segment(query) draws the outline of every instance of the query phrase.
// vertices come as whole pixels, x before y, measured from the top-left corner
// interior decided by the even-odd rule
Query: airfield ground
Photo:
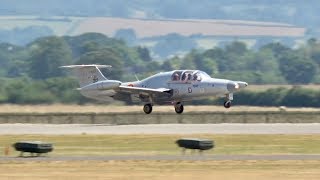
[[[178,139],[186,136],[189,137],[193,137],[211,139],[215,141],[216,147],[214,150],[206,152],[205,154],[225,155],[232,154],[251,154],[249,155],[260,154],[320,154],[320,134],[308,135],[245,135],[241,134],[221,135],[202,134],[184,135],[154,135],[150,134],[140,135],[91,135],[85,134],[81,135],[0,135],[1,149],[9,146],[14,142],[24,140],[39,140],[53,143],[55,148],[54,152],[50,153],[53,156],[96,156],[119,155],[180,155],[181,151],[174,142]],[[17,156],[19,153],[12,151],[12,156]]]
[[[62,179],[75,180],[84,180],[91,179],[104,180],[108,179],[117,180],[131,180],[152,179],[156,180],[160,179],[179,180],[199,179],[208,180],[216,179],[231,180],[237,179],[238,180],[271,180],[281,180],[285,179],[296,180],[300,179],[317,180],[320,178],[320,161],[79,161],[64,162],[56,161],[54,162],[0,162],[0,174],[1,179],[12,179],[35,180],[45,179],[50,180]]]
[[[22,105],[2,104],[0,107],[0,113],[88,113],[106,113],[113,112],[118,113],[118,112],[122,113],[129,112],[142,112],[142,105],[126,106],[120,104],[120,105],[93,104],[79,105],[51,104],[53,105]],[[234,106],[231,108],[226,110],[223,106],[199,106],[185,105],[185,112],[248,112],[271,111],[281,111],[284,109],[277,107],[266,107],[244,106]],[[174,112],[173,106],[168,105],[166,106],[153,106],[154,112]],[[311,112],[320,111],[320,108],[288,108],[288,107],[284,110],[288,111],[307,112]]]
[[[117,179],[126,180],[155,179],[184,180],[200,178],[205,180],[218,179],[260,180],[305,179],[313,180],[320,179],[320,133],[318,131],[311,134],[205,134],[149,134],[125,134],[121,135],[109,134],[95,134],[85,133],[57,135],[40,134],[36,135],[22,134],[0,135],[0,179],[21,179],[26,180],[49,179],[66,179],[70,180],[95,179]],[[25,112],[29,113],[64,112],[132,112],[141,111],[141,106],[112,106],[96,105],[76,106],[63,105],[27,106],[1,105],[0,112],[5,113]],[[213,139],[216,145],[215,149],[204,153],[202,157],[225,156],[239,157],[247,155],[270,156],[270,158],[256,159],[249,160],[245,159],[228,160],[224,158],[217,160],[208,159],[196,160],[188,158],[173,158],[181,156],[181,150],[174,144],[175,140],[182,137],[193,137]],[[54,143],[55,150],[43,159],[31,158],[16,158],[19,153],[10,148],[10,155],[5,157],[3,151],[13,143],[22,140],[39,140]],[[251,107],[234,107],[229,111],[281,111],[276,107],[265,108]],[[201,106],[195,107],[189,106],[188,111],[226,111],[223,107]],[[151,157],[150,159],[108,159],[108,157],[142,156]],[[287,108],[286,111],[320,111],[312,108],[295,109]],[[173,111],[171,106],[154,107],[159,111]],[[186,157],[201,157],[197,154],[188,152]],[[152,157],[168,157],[173,159],[159,158],[152,159]],[[299,157],[289,160],[285,157]],[[71,157],[84,157],[75,160]],[[280,159],[272,159],[277,156],[281,156]],[[318,158],[310,159],[314,155]],[[296,126],[307,126],[300,124]],[[304,159],[305,155],[310,157]]]
[[[85,134],[81,135],[4,135],[0,136],[0,142],[5,146],[10,146],[11,143],[20,140],[40,140],[54,143],[55,150],[46,157],[40,160],[36,158],[23,158],[19,160],[12,159],[0,160],[0,179],[22,179],[26,180],[45,179],[118,179],[174,179],[176,180],[201,178],[202,179],[235,179],[260,179],[264,180],[271,179],[320,179],[320,160],[312,160],[308,159],[302,160],[194,160],[183,159],[177,160],[145,160],[107,160],[102,157],[109,156],[138,155],[148,156],[181,155],[181,150],[173,143],[177,139],[183,137],[182,135],[90,135]],[[320,154],[320,135],[222,135],[196,134],[192,137],[215,139],[216,148],[201,155],[187,153],[186,157],[203,157],[215,155],[243,155],[247,154],[260,155],[279,155]],[[63,160],[63,156],[90,157],[97,157],[93,160]],[[19,154],[11,149],[10,157],[14,157]],[[62,158],[60,159],[49,160],[56,157]]]

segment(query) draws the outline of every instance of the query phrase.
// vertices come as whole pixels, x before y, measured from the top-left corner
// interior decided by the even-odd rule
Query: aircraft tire
[[[179,114],[183,113],[184,110],[184,106],[183,105],[179,103],[180,104],[175,105],[175,111],[178,115]]]
[[[150,114],[152,111],[152,105],[150,104],[145,104],[143,108],[143,110],[146,114]]]
[[[225,102],[224,103],[224,107],[226,108],[230,108],[231,106],[231,101],[227,101]]]

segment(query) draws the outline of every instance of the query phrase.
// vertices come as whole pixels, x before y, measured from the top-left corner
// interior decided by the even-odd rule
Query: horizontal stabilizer
[[[109,68],[113,66],[109,65],[100,65],[93,64],[89,65],[74,65],[60,66],[60,68],[73,68],[71,69],[76,68],[85,68],[89,67],[104,68]]]

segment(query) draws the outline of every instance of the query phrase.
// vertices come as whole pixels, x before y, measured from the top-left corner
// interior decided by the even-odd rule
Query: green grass
[[[88,156],[105,155],[168,155],[181,154],[180,150],[174,142],[178,139],[186,136],[174,135],[57,135],[6,135],[2,135],[0,138],[0,144],[1,152],[6,147],[11,146],[14,142],[24,140],[39,140],[53,143],[55,150],[50,154],[53,156],[73,155],[78,156],[84,155]],[[207,152],[209,154],[320,154],[320,135],[194,135],[191,137],[214,139],[216,147],[212,150]],[[11,149],[11,156],[18,155],[18,153]]]

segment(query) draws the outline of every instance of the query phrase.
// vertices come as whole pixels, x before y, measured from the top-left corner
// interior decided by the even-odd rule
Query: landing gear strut
[[[233,94],[231,93],[229,94],[227,94],[226,97],[227,100],[224,102],[224,107],[226,108],[230,108],[231,106],[231,102],[233,99]]]
[[[143,110],[146,114],[150,114],[152,111],[152,105],[150,104],[145,104],[143,108]]]
[[[179,114],[183,113],[184,109],[184,107],[182,103],[179,102],[175,104],[174,109],[175,107],[175,111],[178,115]]]

